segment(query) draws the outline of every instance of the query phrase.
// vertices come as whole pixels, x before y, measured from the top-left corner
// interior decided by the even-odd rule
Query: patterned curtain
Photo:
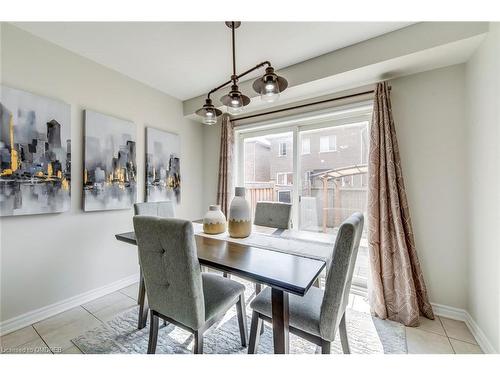
[[[430,319],[434,319],[432,308],[429,302],[426,288],[416,250],[401,166],[400,157],[392,114],[389,88],[387,82],[377,84],[375,92],[373,115],[370,133],[368,196],[368,236],[370,263],[372,282],[370,286],[370,301],[372,313],[381,318],[400,322],[407,326],[418,326],[420,313]]]
[[[232,180],[234,141],[234,130],[228,114],[223,114],[221,126],[220,150],[218,182],[217,199],[217,204],[221,206],[221,210],[227,218],[229,207],[232,191]]]

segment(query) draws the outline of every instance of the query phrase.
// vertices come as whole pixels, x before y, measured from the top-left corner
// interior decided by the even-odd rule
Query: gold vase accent
[[[224,223],[203,223],[203,232],[207,234],[218,234],[222,233],[226,231],[226,224]]]
[[[228,229],[231,237],[236,238],[244,238],[249,236],[251,232],[252,226],[252,225],[251,221],[243,221],[229,220],[228,225],[229,223],[229,227]]]
[[[226,231],[226,218],[220,209],[220,206],[216,205],[209,206],[209,211],[205,215],[203,219],[203,231],[208,234],[218,234],[222,233]]]

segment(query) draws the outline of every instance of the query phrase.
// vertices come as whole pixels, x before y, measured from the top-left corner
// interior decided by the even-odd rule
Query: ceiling
[[[201,95],[229,78],[231,71],[231,47],[230,30],[221,22],[80,22],[74,23],[31,22],[14,24],[18,27],[105,66],[162,91],[179,99],[184,100]],[[320,55],[405,27],[412,23],[405,22],[245,22],[236,31],[237,71],[241,72],[265,60],[269,60],[277,70]]]

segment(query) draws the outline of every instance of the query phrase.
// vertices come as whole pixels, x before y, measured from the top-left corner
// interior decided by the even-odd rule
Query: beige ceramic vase
[[[218,234],[222,233],[226,231],[226,218],[218,205],[210,205],[209,210],[205,215],[203,219],[203,231],[208,234]]]
[[[250,208],[249,204],[245,198],[245,187],[235,187],[235,196],[232,201],[229,210],[228,230],[231,237],[238,238],[243,238],[249,236],[252,228]]]

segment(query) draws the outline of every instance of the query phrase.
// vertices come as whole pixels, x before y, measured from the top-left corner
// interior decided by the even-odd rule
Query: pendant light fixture
[[[263,101],[271,103],[275,101],[279,98],[279,94],[287,88],[288,82],[282,77],[277,76],[274,72],[274,68],[270,66],[266,68],[266,72],[263,77],[258,79],[254,81],[253,86],[254,90],[261,95],[261,98]]]
[[[233,114],[238,113],[242,111],[244,106],[248,105],[250,102],[250,98],[242,94],[239,90],[238,86],[234,83],[231,87],[231,91],[226,95],[221,98],[221,102],[227,107],[229,112]]]
[[[203,117],[203,124],[209,125],[213,125],[217,123],[217,117],[221,115],[222,115],[222,111],[214,107],[210,98],[207,98],[202,108],[197,110],[196,114],[202,117]]]
[[[231,29],[232,35],[232,64],[233,70],[230,80],[211,90],[208,94],[205,103],[202,108],[195,113],[203,118],[203,123],[207,125],[214,125],[217,121],[217,117],[223,113],[213,105],[210,95],[222,88],[231,84],[231,88],[228,94],[223,96],[220,100],[226,106],[229,113],[234,114],[240,113],[250,102],[250,98],[239,91],[238,83],[239,79],[257,69],[267,66],[264,75],[256,80],[253,84],[254,90],[260,95],[262,100],[270,103],[275,101],[279,98],[279,94],[287,88],[288,84],[286,79],[277,75],[274,70],[269,61],[265,61],[246,71],[240,74],[236,74],[235,34],[235,30],[241,25],[242,22],[234,21],[224,23]]]

